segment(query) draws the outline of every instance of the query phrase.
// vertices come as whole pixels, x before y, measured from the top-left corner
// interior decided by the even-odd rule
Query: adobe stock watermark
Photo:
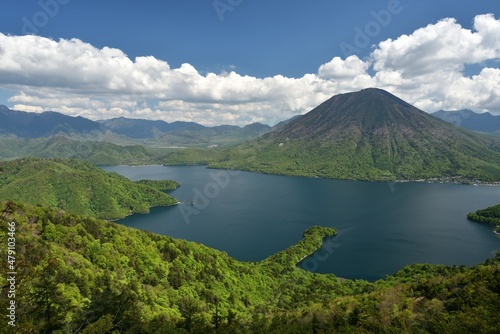
[[[23,26],[21,30],[23,35],[33,34],[37,34],[39,30],[47,25],[55,16],[59,14],[62,5],[66,5],[72,0],[40,0],[36,3],[40,6],[40,10],[36,12],[29,18],[25,16],[22,17]]]
[[[397,183],[393,181],[387,181],[387,186],[388,184],[389,189],[391,192],[392,193],[396,192],[396,185]]]
[[[243,0],[217,0],[213,1],[213,6],[218,16],[221,21],[224,21],[225,17],[224,16],[226,12],[231,12],[243,2]]]
[[[303,258],[296,263],[296,267],[315,273],[318,270],[320,263],[324,262],[342,245],[333,240],[339,236],[331,236],[326,238],[323,242],[322,247],[318,249],[313,253]],[[289,285],[301,285],[301,278],[294,278],[293,276],[284,282],[281,288],[276,292],[272,299],[275,302],[279,303],[283,294],[283,286],[285,287]]]
[[[340,43],[341,50],[345,58],[354,54],[359,54],[361,50],[371,45],[373,39],[381,33],[383,28],[385,28],[389,26],[394,16],[400,14],[404,9],[404,8],[400,0],[389,0],[386,8],[378,11],[373,10],[369,13],[373,19],[365,24],[362,28],[358,26],[354,27],[355,34],[353,39],[352,44],[344,42]]]
[[[241,171],[231,170],[214,170],[209,173],[211,180],[204,185],[201,189],[197,187],[193,188],[193,199],[191,203],[182,205],[180,207],[181,214],[186,224],[190,224],[191,216],[200,214],[202,210],[206,209],[210,205],[210,201],[217,197],[230,183],[232,178],[233,177],[241,173]]]
[[[16,300],[17,271],[16,254],[16,222],[9,222],[7,229],[7,253],[7,261],[6,274],[7,280],[7,284],[5,287],[7,290],[7,296],[9,300],[7,310],[7,323],[9,327],[16,327],[16,311],[17,307]]]
[[[317,250],[312,254],[304,258],[297,263],[297,266],[305,270],[312,272],[316,272],[319,268],[319,264],[326,261],[341,245],[333,240],[335,236],[326,238],[323,243],[322,247]]]

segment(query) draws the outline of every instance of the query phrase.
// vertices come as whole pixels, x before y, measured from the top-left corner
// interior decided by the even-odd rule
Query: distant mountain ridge
[[[8,134],[17,136],[23,138],[32,138],[47,137],[63,133],[68,135],[77,133],[80,134],[88,134],[102,130],[101,126],[97,123],[80,116],[76,117],[69,116],[56,112],[49,111],[41,113],[32,113],[8,109],[6,106],[0,105],[0,134]]]
[[[229,151],[212,167],[240,169],[266,173],[347,179],[374,180],[408,180],[453,177],[488,180],[500,180],[500,142],[497,138],[484,136],[455,127],[430,115],[382,89],[370,88],[358,92],[336,95],[321,104],[306,114],[293,120],[258,139]]]
[[[239,142],[259,136],[270,131],[272,127],[259,123],[250,124],[243,127],[228,125],[209,127],[193,122],[186,122],[178,121],[170,123],[160,120],[133,119],[122,117],[105,120],[93,121],[80,116],[76,117],[65,115],[61,113],[49,111],[41,113],[36,113],[13,110],[0,104],[0,136],[14,136],[20,138],[46,138],[58,135],[84,137],[95,139],[96,135],[102,136],[111,134],[133,140],[144,140],[167,145],[190,145],[201,144],[205,145],[232,142]]]
[[[180,122],[178,121],[171,123],[159,120],[130,119],[122,117],[105,120],[97,121],[102,124],[107,128],[118,134],[137,139],[150,138],[154,138],[156,133],[165,133],[175,131],[188,129],[193,130],[199,130],[205,128],[205,127],[197,123],[191,122]]]
[[[476,113],[471,110],[467,109],[461,109],[463,110],[451,111],[440,110],[432,114],[432,115],[452,124],[471,130],[476,131],[500,135],[500,116],[495,116],[488,112],[482,113]]]

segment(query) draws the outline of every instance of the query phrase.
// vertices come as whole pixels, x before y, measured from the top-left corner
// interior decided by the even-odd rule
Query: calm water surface
[[[153,208],[149,214],[131,216],[119,222],[124,225],[201,243],[226,252],[238,260],[258,261],[297,242],[304,230],[313,225],[329,226],[338,229],[338,235],[329,240],[328,251],[319,252],[304,262],[303,267],[322,273],[333,273],[340,277],[374,280],[395,272],[405,265],[416,263],[435,263],[451,265],[473,265],[493,256],[500,245],[500,239],[492,231],[491,226],[469,222],[466,218],[467,213],[492,205],[500,203],[500,187],[415,183],[375,183],[264,175],[245,172],[229,175],[227,171],[211,170],[204,167],[124,166],[111,166],[102,169],[119,173],[133,180],[148,179],[174,179],[181,183],[181,187],[169,193],[185,204],[164,208]]]

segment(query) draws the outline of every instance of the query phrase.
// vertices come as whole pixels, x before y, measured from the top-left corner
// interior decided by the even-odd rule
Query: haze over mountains
[[[304,115],[250,143],[244,144],[226,154],[214,167],[242,169],[267,173],[352,179],[378,180],[391,179],[402,179],[406,180],[441,177],[458,177],[488,179],[500,179],[500,142],[493,137],[482,136],[459,128],[442,121],[416,108],[384,90],[372,88],[358,92],[336,95]]]
[[[54,112],[37,114],[11,110],[4,106],[0,107],[0,135],[13,138],[44,138],[42,142],[32,142],[28,145],[18,142],[0,144],[0,156],[7,158],[18,157],[17,151],[40,157],[59,157],[80,158],[99,164],[134,163],[133,152],[141,151],[136,163],[193,164],[209,164],[213,167],[241,169],[267,173],[348,179],[377,180],[407,180],[437,178],[477,179],[491,181],[500,179],[500,138],[467,131],[434,117],[381,89],[369,88],[358,92],[336,95],[304,115],[294,117],[273,127],[257,123],[241,127],[226,125],[208,127],[192,122],[172,122],[119,118],[95,122],[81,117],[73,117]],[[228,147],[239,144],[234,148],[218,152],[198,151],[171,153],[155,157],[139,146],[122,148],[118,146],[82,145],[89,140],[120,144],[139,144],[151,147]],[[437,115],[446,116],[448,121],[497,118],[490,115],[471,115],[469,110],[457,113],[438,112]],[[126,162],[116,157],[125,149]],[[12,152],[11,146],[20,148]]]
[[[441,110],[431,114],[432,115],[452,124],[471,130],[487,133],[494,134],[500,134],[500,116],[495,116],[487,112],[479,114],[467,109],[462,110],[452,111],[447,111]]]
[[[78,134],[87,134],[101,130],[101,126],[97,123],[82,117],[72,117],[56,112],[32,113],[8,109],[6,106],[0,105],[0,135],[14,135],[21,138],[30,138],[49,137],[61,133],[69,134],[73,133]]]
[[[69,116],[58,112],[48,111],[41,113],[36,113],[13,110],[0,104],[0,136],[14,136],[20,138],[46,138],[58,135],[83,137],[107,134],[116,135],[135,140],[143,140],[154,139],[178,145],[188,145],[205,144],[217,139],[222,142],[252,139],[281,127],[303,116],[298,115],[279,123],[272,127],[261,123],[252,123],[243,127],[228,125],[222,125],[210,127],[204,126],[195,122],[187,122],[177,121],[170,123],[160,120],[133,119],[121,117],[105,120],[93,121],[80,116],[76,117]],[[449,123],[471,130],[492,134],[500,134],[500,116],[495,116],[487,112],[479,114],[467,109],[452,111],[441,110],[430,114]]]
[[[147,140],[154,139],[154,143],[162,143],[166,145],[202,145],[217,144],[229,142],[237,142],[256,137],[272,130],[270,126],[258,123],[254,123],[243,127],[224,125],[212,127],[207,127],[194,122],[174,122],[170,123],[159,120],[127,119],[123,117],[99,121],[93,121],[80,116],[74,117],[51,111],[40,113],[35,113],[13,110],[0,105],[0,136],[14,136],[18,138],[45,138],[57,135],[72,136],[79,138],[93,139],[98,138],[115,142],[120,140]]]

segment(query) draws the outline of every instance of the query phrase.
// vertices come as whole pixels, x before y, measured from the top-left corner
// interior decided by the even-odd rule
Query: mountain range
[[[0,156],[7,158],[30,156],[50,158],[77,158],[99,164],[114,164],[118,163],[207,164],[215,168],[229,168],[277,174],[364,180],[408,180],[441,178],[471,182],[475,180],[488,181],[500,181],[500,137],[484,135],[457,127],[420,110],[384,90],[370,88],[357,92],[335,95],[306,114],[296,116],[273,127],[257,123],[241,127],[226,125],[208,127],[192,122],[168,122],[118,118],[96,122],[80,117],[73,117],[54,112],[37,114],[11,110],[4,106],[0,107],[0,136],[6,137],[0,143]],[[449,121],[477,119],[469,110],[458,113],[438,112],[437,116],[447,115]],[[221,147],[225,150],[154,151],[165,147]],[[147,146],[148,150],[136,144]]]
[[[46,138],[54,136],[63,136],[78,139],[94,140],[98,139],[121,144],[138,142],[152,146],[215,146],[238,143],[258,136],[271,131],[272,127],[259,123],[253,123],[243,127],[227,125],[209,127],[193,122],[174,122],[170,123],[159,120],[132,119],[121,117],[107,120],[93,121],[80,116],[74,117],[51,111],[40,113],[34,113],[8,109],[6,106],[0,105],[0,136],[30,139],[37,138]]]
[[[69,134],[75,133],[82,134],[88,134],[101,130],[101,126],[97,123],[82,117],[72,117],[56,112],[52,112],[34,113],[12,110],[0,104],[0,135],[13,135],[22,138],[30,138],[49,137],[60,133]]]
[[[449,177],[494,180],[500,179],[500,142],[499,138],[477,134],[454,126],[428,114],[393,95],[383,90],[370,88],[358,92],[336,95],[321,104],[306,114],[259,138],[227,151],[218,163],[213,163],[211,167],[241,169],[266,173],[347,179],[378,180],[410,180]]]
[[[476,131],[493,134],[500,134],[500,116],[495,116],[487,112],[479,114],[467,109],[462,110],[452,111],[447,111],[441,110],[431,114],[432,115],[452,124],[471,130]]]
[[[212,141],[221,143],[239,141],[254,138],[283,126],[303,115],[297,115],[281,122],[272,127],[261,123],[252,123],[243,127],[227,125],[222,125],[210,127],[204,126],[195,122],[187,122],[177,121],[170,123],[160,120],[133,119],[122,117],[104,120],[93,121],[80,116],[74,117],[57,112],[51,111],[36,113],[13,110],[0,104],[0,136],[14,136],[18,138],[46,138],[58,135],[83,137],[87,136],[91,137],[97,134],[101,137],[106,134],[116,135],[135,140],[144,140],[155,139],[175,145],[190,144],[204,144]],[[500,116],[495,116],[487,112],[479,114],[467,109],[452,111],[441,110],[430,114],[449,123],[471,130],[493,134],[500,134]]]

